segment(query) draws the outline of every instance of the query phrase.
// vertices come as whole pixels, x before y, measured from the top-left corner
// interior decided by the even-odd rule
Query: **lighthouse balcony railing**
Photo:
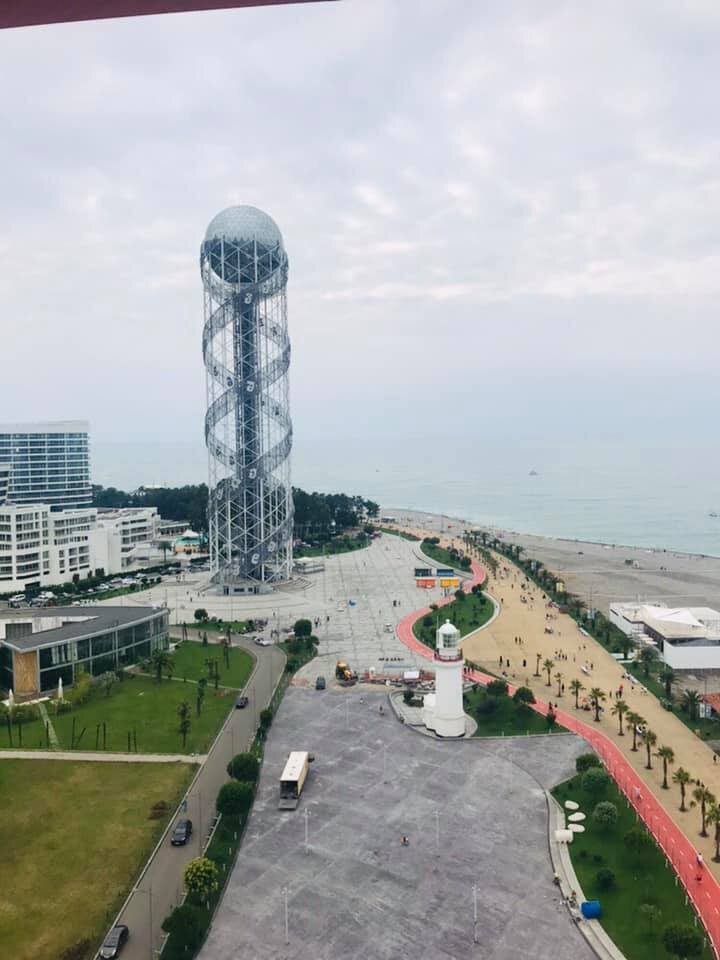
[[[456,662],[464,659],[461,648],[453,649],[445,649],[441,651],[436,650],[434,653],[434,660],[441,662]]]

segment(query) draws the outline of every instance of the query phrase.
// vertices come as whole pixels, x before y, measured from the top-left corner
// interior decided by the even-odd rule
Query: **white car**
[[[255,638],[254,642],[258,645],[263,646],[268,646],[272,645],[272,640],[261,636]]]

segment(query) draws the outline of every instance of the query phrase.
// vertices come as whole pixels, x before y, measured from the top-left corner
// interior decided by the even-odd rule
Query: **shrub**
[[[703,944],[703,939],[700,933],[691,926],[682,924],[677,924],[666,927],[662,934],[662,942],[667,952],[674,956],[687,959],[701,955]]]
[[[165,817],[169,811],[169,804],[165,801],[158,801],[152,805],[148,818],[149,819],[160,819]]]
[[[593,751],[579,755],[576,759],[576,771],[579,773],[583,773],[592,767],[601,766],[601,760]]]
[[[266,708],[261,710],[259,715],[260,727],[263,732],[266,732],[272,724],[273,716],[273,712],[271,708]]]
[[[581,780],[582,789],[593,797],[597,797],[603,794],[608,786],[609,780],[607,772],[601,767],[591,767],[583,773]]]
[[[64,950],[59,956],[59,960],[85,960],[91,948],[91,941],[87,939],[81,939]]]
[[[74,684],[69,694],[69,698],[74,705],[81,705],[87,701],[91,692],[91,679],[90,674],[84,671],[79,671],[76,675]]]
[[[601,854],[595,853],[592,857],[593,862],[598,864],[603,862],[604,858]]]
[[[184,947],[194,951],[200,944],[204,935],[205,927],[203,912],[196,906],[186,903],[175,908],[163,922],[162,927],[163,931],[175,937]]]
[[[535,697],[533,691],[528,687],[522,686],[517,689],[513,695],[513,700],[518,706],[526,708],[535,703]]]
[[[607,830],[614,826],[618,820],[618,811],[616,805],[608,801],[601,801],[595,806],[592,816],[593,820],[597,826],[603,830]]]
[[[405,688],[403,692],[403,700],[406,705],[410,704],[414,698],[414,692],[409,688]]]
[[[487,694],[492,697],[501,697],[507,695],[508,691],[508,683],[504,680],[496,679],[489,682],[486,687]]]
[[[433,625],[433,619],[431,615],[427,615],[423,618],[422,625],[426,628],[431,628]]]
[[[259,762],[256,756],[251,753],[241,753],[234,756],[228,764],[227,769],[228,775],[236,780],[251,783],[256,783],[259,773]]]
[[[10,713],[11,719],[13,724],[22,726],[35,720],[38,715],[36,707],[29,705],[15,705]],[[3,714],[3,719],[7,719],[8,711],[6,707]]]
[[[216,864],[207,857],[198,857],[188,862],[184,870],[183,877],[185,887],[189,894],[202,898],[206,897],[218,887],[219,874]]]
[[[52,705],[54,714],[57,716],[70,712],[72,709],[72,703],[68,701],[63,699],[64,700],[55,700]]]
[[[245,815],[252,805],[254,794],[252,786],[248,783],[243,783],[236,781],[232,781],[223,785],[218,794],[216,802],[216,809],[219,814],[232,817],[237,817]]]
[[[312,623],[310,619],[302,618],[296,621],[293,628],[295,638],[300,639],[311,636],[312,630]]]
[[[596,872],[595,881],[598,890],[603,891],[608,891],[613,889],[616,885],[615,875],[612,870],[606,868],[602,868]]]
[[[484,696],[478,703],[476,709],[477,716],[489,716],[495,713],[499,708],[499,702],[497,697],[489,696]]]
[[[647,831],[643,828],[638,826],[634,826],[627,831],[624,836],[624,843],[627,849],[634,853],[637,858],[641,857],[642,853],[651,846],[652,841]]]
[[[208,622],[208,613],[206,609],[202,608],[197,608],[194,613],[194,619],[199,622]]]

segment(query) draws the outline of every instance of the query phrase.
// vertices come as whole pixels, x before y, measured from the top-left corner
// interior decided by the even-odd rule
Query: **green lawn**
[[[196,680],[208,676],[207,658],[218,660],[220,675],[220,685],[237,689],[244,687],[253,669],[255,659],[246,650],[236,647],[229,649],[229,668],[226,667],[222,646],[217,644],[204,645],[200,642],[188,640],[179,644],[172,654],[174,663],[173,676],[179,679]]]
[[[133,676],[115,684],[109,697],[96,687],[88,702],[56,718],[49,712],[61,749],[71,749],[73,721],[75,719],[76,749],[95,750],[98,725],[106,724],[106,750],[124,752],[128,751],[128,733],[137,737],[137,752],[142,753],[205,753],[235,701],[235,691],[228,689],[216,691],[208,684],[200,718],[196,716],[196,684],[164,679],[159,685],[149,677]],[[45,728],[37,719],[23,727],[23,748],[30,749],[45,747]],[[191,706],[191,725],[185,749],[178,731],[177,707],[185,699]],[[0,749],[10,746],[7,728],[0,725]],[[17,732],[13,728],[13,746],[18,748]],[[97,745],[102,749],[102,728]]]
[[[431,543],[427,540],[423,540],[421,544],[421,549],[424,554],[441,566],[452,567],[468,572],[470,571],[470,563],[468,562],[467,566],[461,566],[460,557],[457,553],[452,553],[447,549]]]
[[[298,548],[294,555],[296,559],[329,556],[342,553],[350,552],[367,547],[371,543],[370,538],[364,534],[357,537],[344,536],[336,538],[325,543],[315,546],[308,546]]]
[[[454,624],[463,636],[485,624],[492,616],[494,612],[493,602],[480,593],[470,593],[465,595],[461,601],[457,599],[420,619],[413,624],[413,632],[419,640],[434,649],[436,629],[448,619]]]
[[[566,733],[565,729],[556,724],[550,730],[545,716],[528,707],[522,707],[515,704],[511,697],[490,697],[481,685],[477,690],[467,692],[464,697],[465,711],[479,723],[475,737],[518,736],[533,734]],[[496,709],[491,713],[482,713],[482,705],[489,701],[495,701]]]
[[[656,960],[657,956],[667,957],[661,942],[662,930],[668,925],[678,923],[694,925],[694,911],[686,905],[682,887],[675,885],[675,875],[658,846],[653,842],[640,857],[630,851],[624,840],[626,832],[637,825],[636,816],[611,780],[605,794],[593,801],[580,788],[578,776],[553,789],[553,794],[560,804],[566,799],[575,799],[587,815],[585,834],[577,835],[569,848],[573,865],[586,898],[600,900],[603,913],[600,923],[629,960]],[[608,800],[617,806],[619,817],[617,824],[607,832],[601,831],[593,822],[591,814],[597,800]],[[616,889],[606,892],[598,890],[595,878],[600,868],[608,868],[615,874]],[[650,903],[661,911],[659,922],[651,929],[640,907]],[[708,960],[712,955],[707,949],[701,956]]]
[[[411,542],[418,542],[421,538],[415,535],[405,531],[392,529],[388,527],[380,526],[378,529],[385,534],[396,536]]]
[[[196,768],[186,764],[136,764],[88,763],[39,760],[3,760],[0,764],[0,795],[3,800],[3,862],[7,868],[0,907],[0,940],[2,956],[16,960],[57,960],[66,949],[87,940],[87,950],[78,950],[78,960],[93,957],[100,940],[166,824],[168,818],[149,819],[152,805],[165,800],[169,814],[181,797]]]
[[[217,620],[199,621],[189,622],[185,624],[189,629],[195,629],[201,631],[227,633],[228,627],[235,634],[242,634],[247,632],[247,622],[235,620],[233,621],[225,621]],[[172,625],[170,631],[176,631],[180,628],[176,625]]]

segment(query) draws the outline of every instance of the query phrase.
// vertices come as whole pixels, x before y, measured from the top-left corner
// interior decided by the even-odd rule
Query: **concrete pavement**
[[[127,924],[130,929],[130,938],[123,952],[123,960],[154,960],[164,935],[161,929],[162,921],[182,899],[182,873],[186,862],[202,854],[215,814],[215,800],[220,787],[228,780],[226,765],[233,755],[247,750],[254,737],[260,710],[267,706],[277,683],[284,670],[285,656],[277,647],[260,648],[245,640],[239,643],[257,657],[256,667],[245,689],[251,703],[246,709],[232,711],[186,794],[186,812],[181,810],[180,817],[188,816],[193,822],[193,835],[186,847],[171,847],[169,834],[178,818],[173,818],[148,864],[139,878],[120,914],[118,922]]]

